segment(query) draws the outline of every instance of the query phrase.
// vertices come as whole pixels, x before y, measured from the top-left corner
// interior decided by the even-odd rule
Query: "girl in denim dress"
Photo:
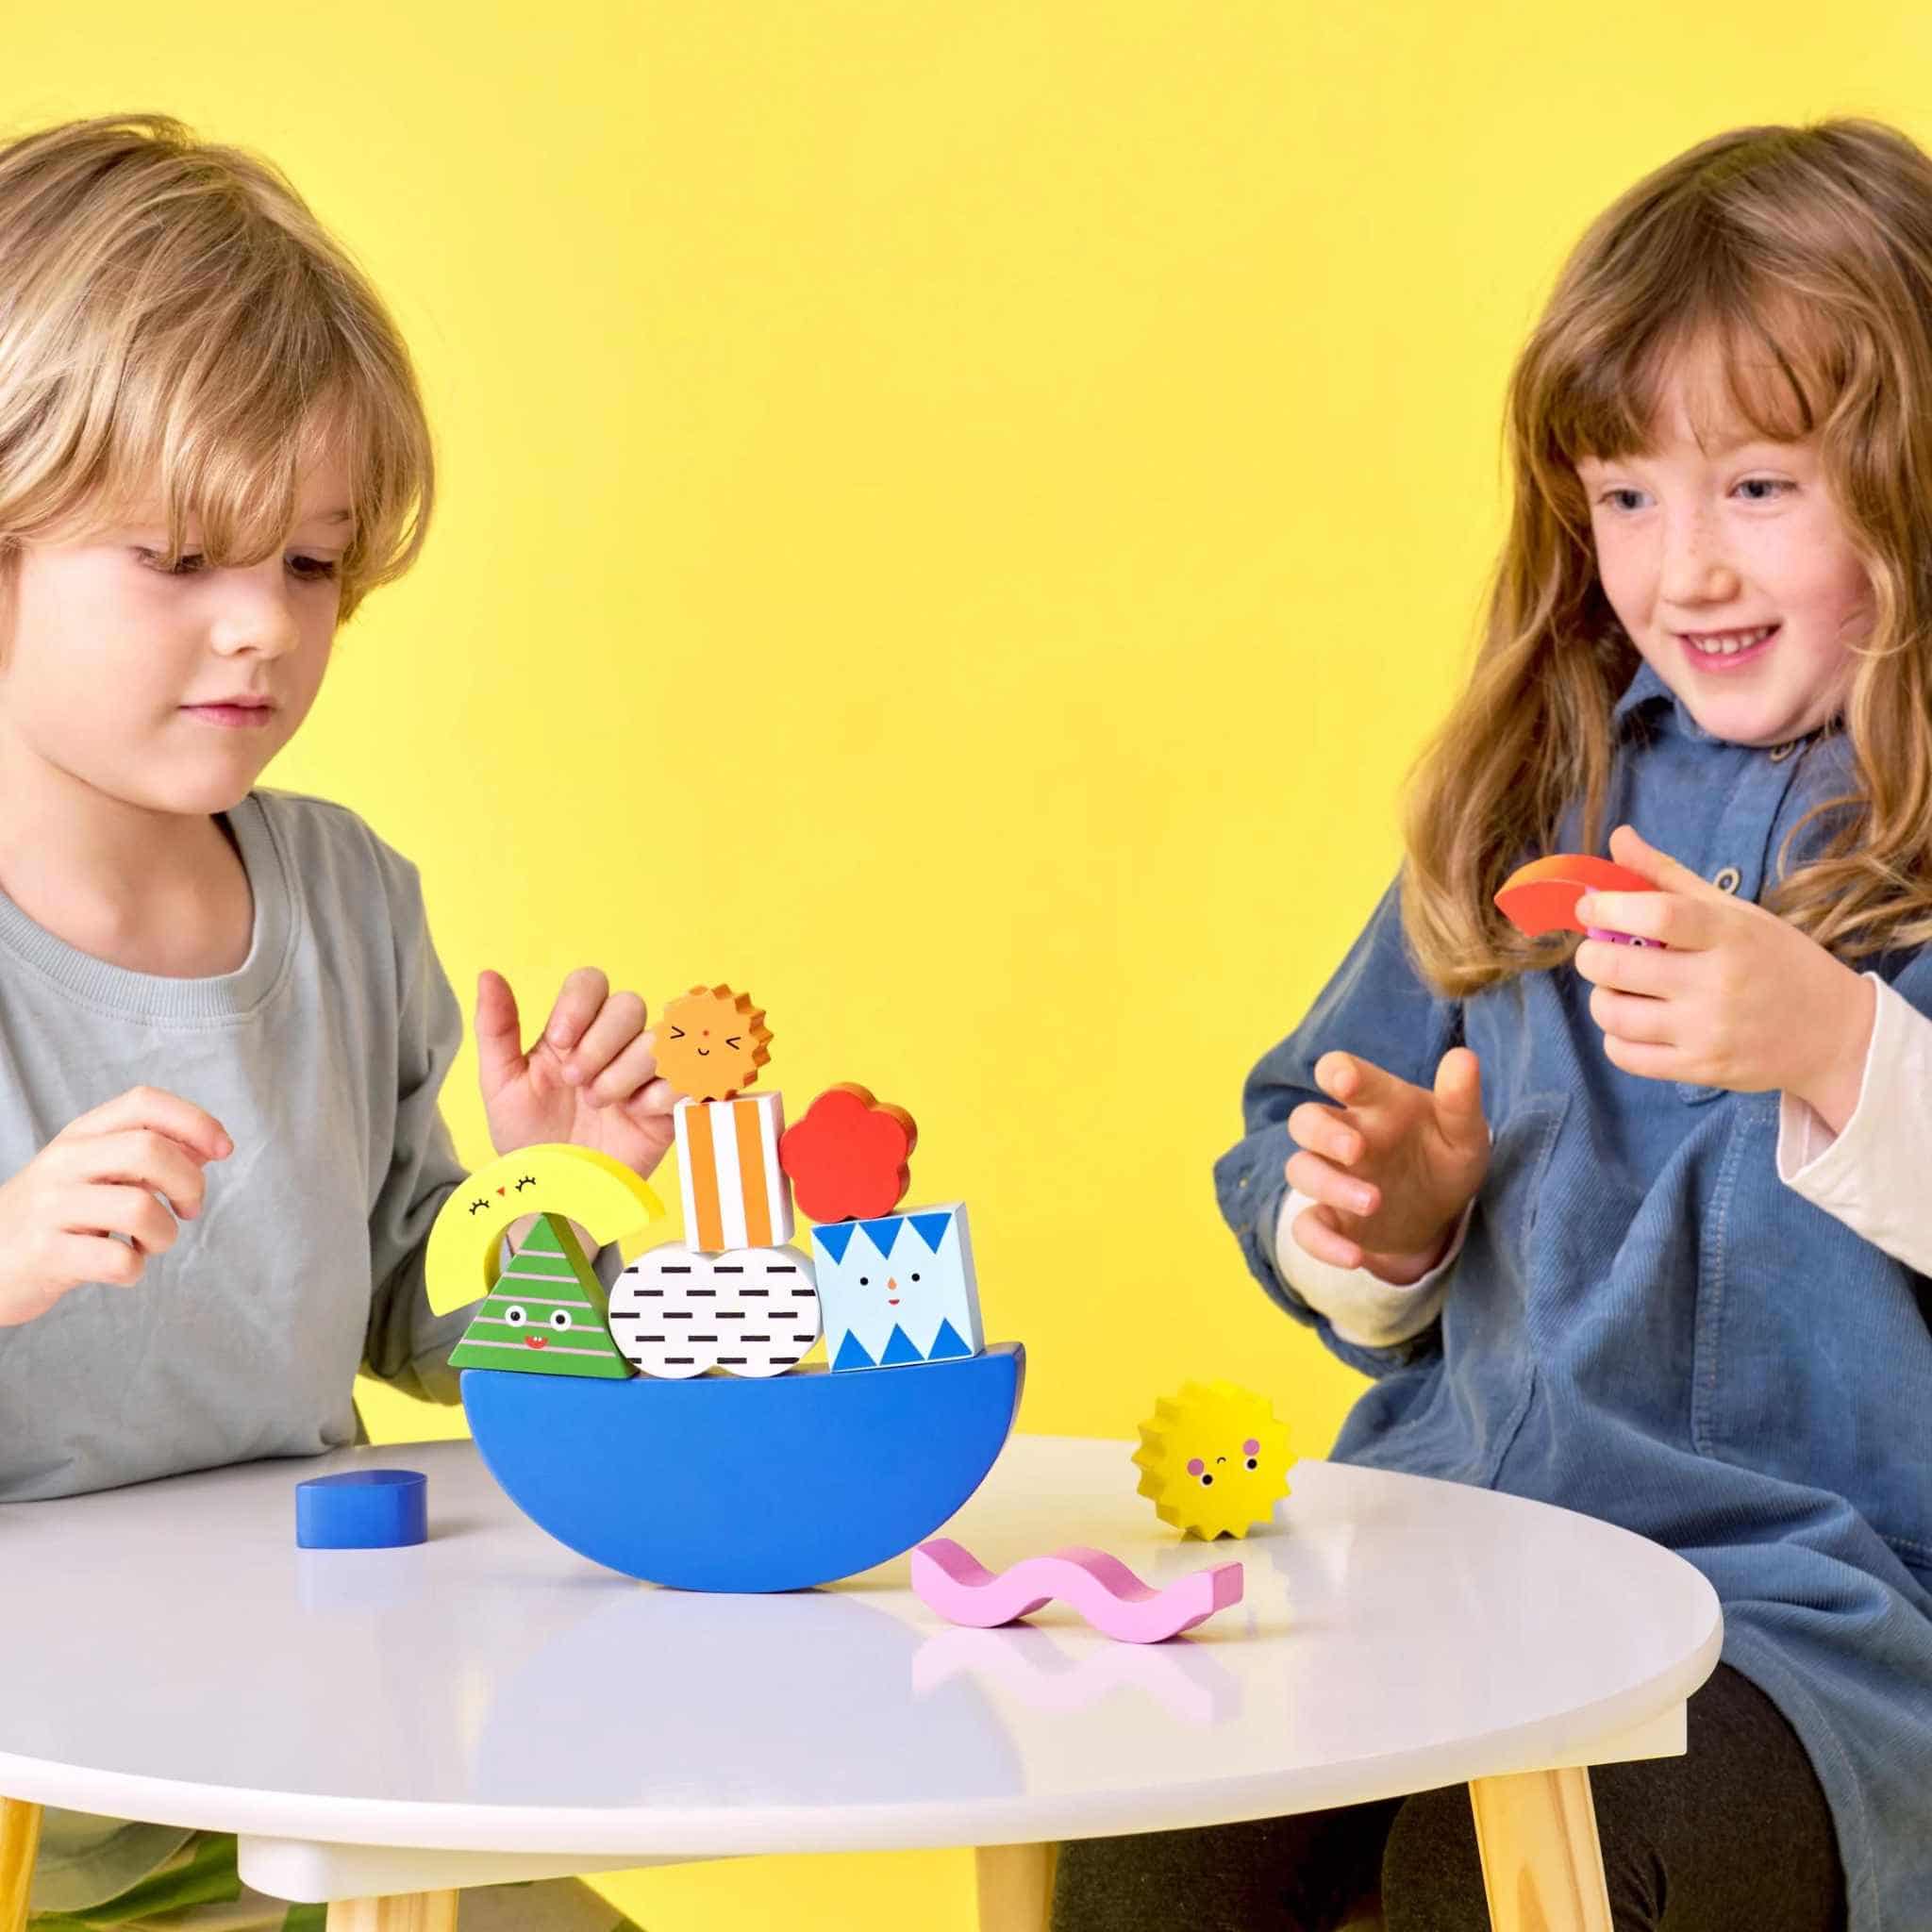
[[[1615,1925],[1785,1932],[1922,1932],[1932,1921],[1932,158],[1888,125],[1840,120],[1721,134],[1640,181],[1584,234],[1513,372],[1507,408],[1514,503],[1469,685],[1410,774],[1403,865],[1304,1021],[1257,1062],[1243,1090],[1244,1136],[1215,1166],[1218,1200],[1264,1291],[1372,1381],[1329,1451],[1334,1459],[1485,1486],[1603,1517],[1672,1548],[1707,1575],[1724,1607],[1722,1662],[1689,1703],[1687,1755],[1593,1767],[1591,1778]],[[1069,1844],[1058,1860],[1055,1926],[1483,1928],[1490,1921],[1466,1787],[1298,1817]],[[1515,931],[1493,894],[1529,858],[1604,850],[1655,888],[1585,896],[1578,921],[1653,944]]]

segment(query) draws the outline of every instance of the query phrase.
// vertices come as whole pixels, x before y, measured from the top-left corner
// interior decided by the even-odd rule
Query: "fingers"
[[[626,1106],[632,1114],[670,1114],[682,1097],[669,1080],[662,1077],[656,1077],[632,1095]]]
[[[573,1085],[582,1085],[596,1104],[627,1097],[656,1074],[655,1041],[644,1038],[645,1006],[637,993],[625,991],[607,997],[564,1060],[564,1078]]]
[[[1324,1091],[1352,1106],[1374,1105],[1389,1096],[1391,1087],[1399,1089],[1408,1084],[1381,1067],[1357,1054],[1333,1050],[1319,1057],[1312,1070],[1316,1083]]]
[[[1600,985],[1593,988],[1587,1005],[1591,1017],[1606,1036],[1613,1036],[1631,1042],[1662,1045],[1672,1044],[1675,1028],[1670,1008],[1665,1003],[1638,995],[1617,992]]]
[[[1480,1064],[1477,1056],[1468,1047],[1457,1047],[1446,1053],[1439,1062],[1434,1082],[1434,1094],[1440,1113],[1451,1127],[1467,1127],[1482,1118]]]
[[[608,976],[596,968],[584,968],[572,972],[566,978],[544,1032],[544,1041],[560,1057],[570,1054],[602,1010],[609,991]]]
[[[108,1240],[110,1246],[120,1246],[109,1239],[116,1234],[126,1236],[138,1256],[164,1253],[175,1243],[179,1231],[174,1216],[144,1187],[116,1183],[90,1185],[76,1191],[63,1215],[68,1233],[84,1238],[98,1237]]]
[[[1316,1154],[1303,1150],[1291,1157],[1284,1170],[1290,1184],[1313,1200],[1355,1215],[1372,1214],[1379,1199],[1379,1190],[1372,1183],[1360,1180]]]
[[[1592,984],[1651,998],[1660,997],[1680,982],[1674,964],[1667,963],[1673,955],[1660,939],[1643,946],[1621,945],[1608,939],[1586,937],[1578,945],[1571,962],[1576,972]],[[1688,950],[1680,936],[1676,951]],[[1612,929],[1599,925],[1597,931]]]
[[[74,1143],[72,1150],[64,1150],[60,1170],[90,1192],[124,1188],[148,1203],[158,1216],[163,1211],[153,1196],[162,1194],[175,1213],[187,1219],[199,1216],[205,1200],[206,1175],[199,1158],[176,1141],[153,1128],[136,1127]],[[69,1219],[68,1225],[85,1230],[104,1227],[131,1234],[135,1231],[123,1221],[103,1222]]]
[[[475,1022],[478,1058],[479,1082],[486,1096],[491,1095],[522,1071],[525,1061],[521,1045],[520,1015],[517,1001],[506,977],[487,968],[479,974]]]
[[[1287,1124],[1291,1138],[1301,1146],[1344,1164],[1358,1159],[1367,1146],[1360,1130],[1344,1123],[1335,1109],[1305,1101],[1291,1111]]]
[[[1361,1266],[1365,1256],[1359,1245],[1339,1233],[1325,1217],[1325,1209],[1312,1207],[1301,1211],[1290,1226],[1293,1238],[1310,1256],[1339,1267],[1353,1269]]]
[[[233,1141],[217,1119],[190,1101],[160,1089],[140,1085],[70,1122],[55,1141],[78,1140],[132,1129],[145,1129],[168,1137],[200,1161],[222,1158],[233,1152]]]
[[[139,1249],[103,1235],[68,1234],[63,1237],[59,1252],[62,1281],[71,1286],[89,1281],[115,1287],[133,1287],[142,1279],[147,1258]]]
[[[1354,1057],[1341,1052],[1332,1051],[1320,1056],[1311,1070],[1318,1088],[1337,1098],[1345,1100],[1355,1097],[1361,1084],[1359,1064]]]

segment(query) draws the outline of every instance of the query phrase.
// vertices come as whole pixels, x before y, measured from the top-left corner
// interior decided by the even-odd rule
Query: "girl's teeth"
[[[1772,634],[1777,626],[1774,624],[1740,637],[1702,638],[1691,634],[1689,640],[1695,648],[1709,655],[1734,655],[1761,641]]]

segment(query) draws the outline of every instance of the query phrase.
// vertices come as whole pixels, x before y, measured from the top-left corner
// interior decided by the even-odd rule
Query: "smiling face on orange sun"
[[[698,987],[667,1004],[655,1027],[657,1070],[680,1094],[697,1101],[724,1100],[756,1081],[758,1068],[770,1061],[768,1044],[773,1036],[748,994],[734,994],[726,985]]]

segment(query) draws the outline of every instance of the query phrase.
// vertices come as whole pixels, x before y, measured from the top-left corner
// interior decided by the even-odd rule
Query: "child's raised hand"
[[[645,1031],[646,1005],[635,992],[610,993],[606,974],[587,967],[568,974],[543,1033],[527,1053],[522,1052],[518,1005],[504,976],[487,969],[479,977],[475,1023],[481,1087],[493,1146],[499,1155],[540,1142],[565,1141],[604,1152],[648,1177],[675,1137],[671,1112],[678,1095],[657,1073],[653,1036]]]
[[[147,1256],[168,1251],[178,1236],[176,1218],[194,1218],[201,1212],[205,1190],[204,1164],[231,1154],[234,1145],[217,1120],[186,1099],[155,1088],[139,1086],[74,1120],[0,1189],[0,1326],[21,1324],[43,1313],[71,1290],[86,1282],[132,1287],[144,1274]]]
[[[1490,1159],[1490,1135],[1482,1110],[1478,1057],[1464,1046],[1442,1056],[1433,1091],[1417,1086],[1356,1055],[1342,1052],[1323,1054],[1313,1068],[1315,1082],[1343,1105],[1300,1104],[1286,1123],[1300,1150],[1285,1163],[1288,1181],[1315,1202],[1297,1216],[1291,1231],[1307,1253],[1345,1268],[1367,1266],[1389,1278],[1415,1279],[1434,1264],[1449,1232],[1484,1178]]]
[[[1849,1082],[1849,1099],[1856,1100],[1872,1031],[1875,991],[1865,978],[1783,918],[1716,886],[1620,824],[1610,835],[1611,858],[1656,881],[1656,891],[1585,894],[1577,902],[1580,921],[1660,941],[1657,948],[1639,948],[1586,939],[1575,950],[1574,967],[1592,986],[1588,1011],[1603,1032],[1605,1056],[1619,1069],[1636,1075],[1751,1092],[1781,1089],[1817,1104],[1833,1085]]]

